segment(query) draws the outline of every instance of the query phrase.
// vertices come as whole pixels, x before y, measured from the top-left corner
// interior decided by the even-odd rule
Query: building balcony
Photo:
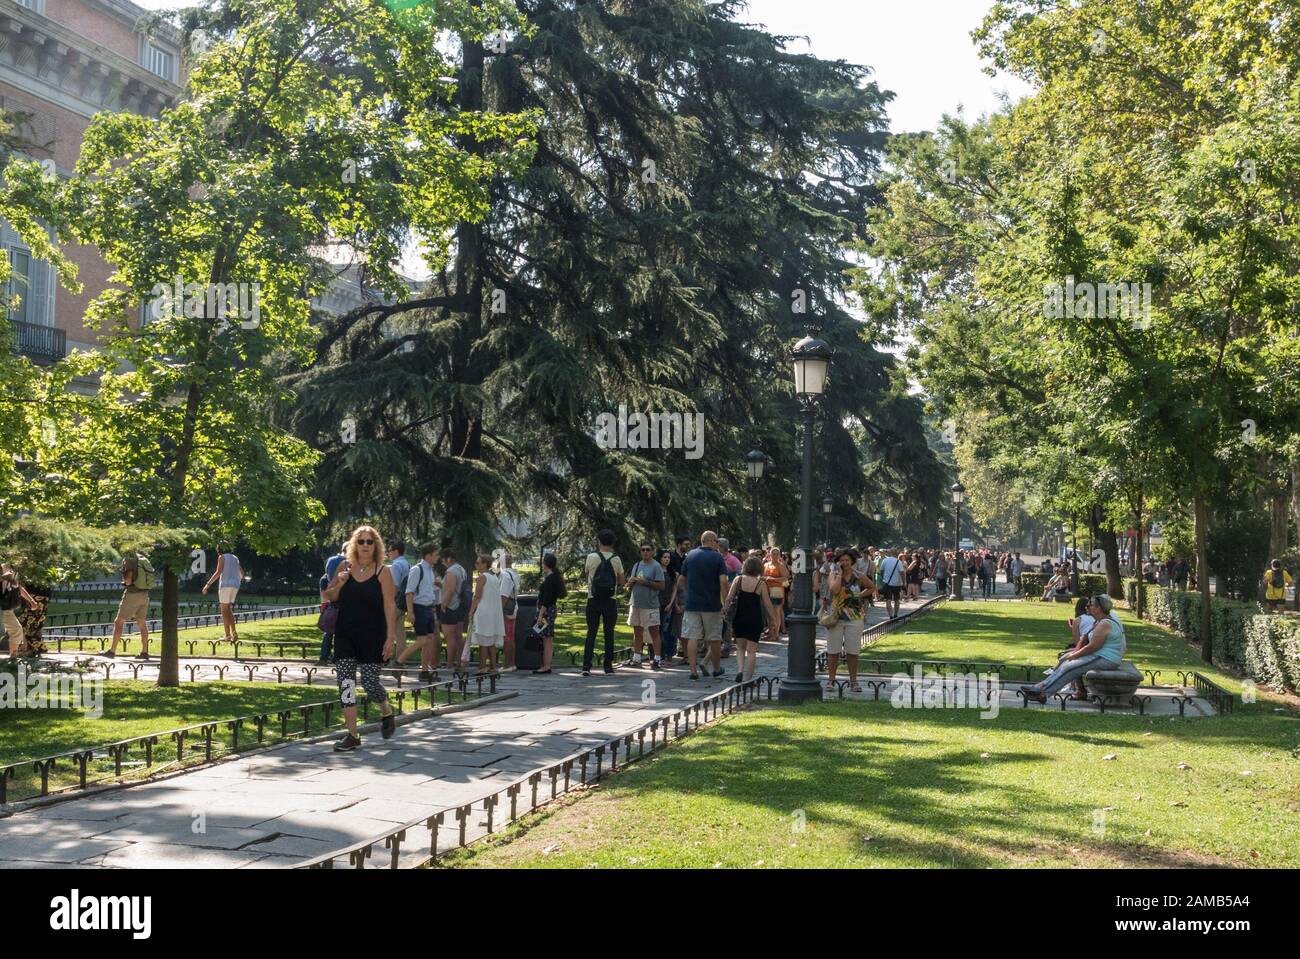
[[[9,325],[13,336],[12,351],[38,362],[55,362],[67,356],[66,334],[63,330],[48,326],[10,320]]]

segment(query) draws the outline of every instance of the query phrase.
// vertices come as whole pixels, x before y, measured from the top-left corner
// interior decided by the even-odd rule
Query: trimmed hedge
[[[1022,594],[1037,599],[1051,577],[1039,572],[1026,572],[1021,575]],[[1108,592],[1107,576],[1099,574],[1080,573],[1078,578],[1081,594],[1090,595]]]
[[[1258,603],[1212,598],[1210,619],[1212,658],[1216,664],[1230,667],[1266,686],[1295,690],[1300,687],[1300,617],[1265,613]],[[1146,584],[1146,618],[1169,627],[1189,641],[1200,646],[1200,593]],[[1127,577],[1124,581],[1126,598],[1131,608],[1136,609],[1137,580]]]

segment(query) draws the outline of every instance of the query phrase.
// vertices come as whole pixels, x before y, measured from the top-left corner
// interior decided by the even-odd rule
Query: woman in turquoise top
[[[1111,668],[1122,662],[1126,647],[1126,639],[1123,627],[1113,610],[1113,602],[1107,594],[1098,594],[1089,601],[1087,611],[1096,620],[1085,644],[1063,655],[1057,667],[1040,682],[1022,688],[1028,698],[1041,703],[1066,685],[1082,678],[1090,669]]]

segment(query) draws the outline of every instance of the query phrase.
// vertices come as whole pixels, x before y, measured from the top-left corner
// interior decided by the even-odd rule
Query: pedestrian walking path
[[[390,741],[368,732],[361,750],[341,754],[331,751],[337,735],[250,752],[166,778],[18,812],[0,819],[0,867],[203,868],[283,867],[371,839],[413,819],[481,800],[534,771],[674,713],[735,682],[736,659],[727,658],[722,677],[692,681],[684,665],[657,671],[627,667],[583,679],[577,669],[559,669],[549,677],[517,672],[501,675],[496,688],[505,696],[472,708],[403,724]],[[786,643],[764,643],[757,675],[779,677],[786,664]],[[466,829],[471,840],[485,831],[487,822],[480,815]],[[887,681],[877,695],[888,699],[898,678],[870,677]],[[412,866],[425,857],[414,842],[408,854]],[[872,609],[867,625],[884,620],[883,609]],[[454,826],[443,837],[449,847],[458,841]],[[903,604],[905,611],[932,597]]]

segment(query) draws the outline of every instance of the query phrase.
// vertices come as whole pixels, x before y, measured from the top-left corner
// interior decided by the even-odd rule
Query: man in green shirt
[[[115,658],[124,625],[127,620],[133,620],[137,623],[141,644],[141,658],[149,660],[147,618],[150,602],[150,594],[144,584],[137,553],[131,553],[123,558],[120,570],[124,590],[114,624],[114,629],[110,650],[104,655],[110,658]]]

